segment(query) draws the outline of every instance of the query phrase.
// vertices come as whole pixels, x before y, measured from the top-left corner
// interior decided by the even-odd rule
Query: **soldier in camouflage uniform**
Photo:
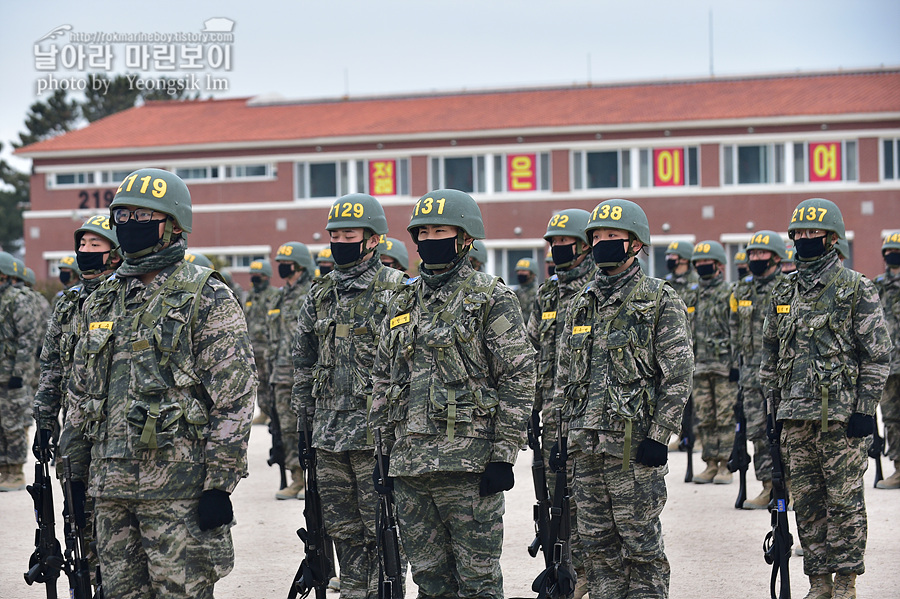
[[[29,380],[35,367],[35,355],[40,342],[38,316],[35,312],[36,306],[23,291],[12,285],[23,269],[10,254],[0,251],[0,491],[14,491],[26,488],[23,467],[27,457],[27,436],[26,427],[30,420],[30,395],[25,383]]]
[[[538,275],[537,265],[534,260],[530,258],[522,258],[516,264],[516,274],[518,285],[513,288],[519,301],[523,316],[523,320],[527,323],[536,298],[538,285],[537,279]]]
[[[382,236],[378,248],[382,263],[390,267],[403,272],[406,274],[409,264],[408,250],[403,242],[398,239]]]
[[[692,478],[695,483],[731,484],[733,477],[726,465],[734,443],[734,408],[737,398],[737,384],[739,376],[731,334],[737,310],[731,306],[731,287],[724,281],[724,267],[727,261],[723,247],[716,241],[709,240],[695,244],[692,261],[701,280],[687,291],[685,301],[691,325],[694,350],[694,365],[693,395],[698,437],[702,445],[702,459],[707,465],[706,469]]]
[[[444,189],[430,192],[417,201],[408,228],[422,260],[421,275],[395,294],[382,326],[373,376],[374,390],[371,424],[381,429],[403,543],[421,597],[504,597],[500,560],[505,500],[502,492],[513,488],[513,464],[525,440],[525,427],[534,391],[534,351],[528,340],[516,295],[497,278],[472,269],[468,255],[473,238],[485,238],[481,211],[470,196],[461,191]],[[369,475],[374,474],[370,455]]]
[[[649,222],[638,204],[618,198],[601,202],[593,211],[585,232],[593,244],[593,259],[599,268],[588,285],[570,302],[563,336],[558,342],[559,362],[558,392],[564,399],[563,417],[568,423],[567,443],[574,461],[573,498],[578,510],[577,525],[582,560],[587,569],[590,597],[667,598],[670,567],[664,552],[660,516],[666,501],[667,441],[680,427],[683,409],[690,394],[693,363],[685,306],[672,287],[642,273],[636,254],[650,245]],[[554,445],[550,465],[559,471],[568,456]]]
[[[746,248],[748,269],[752,273],[736,283],[733,288],[732,306],[736,306],[737,318],[732,320],[733,327],[732,336],[737,350],[746,426],[747,438],[753,443],[753,460],[756,478],[763,483],[763,489],[757,497],[744,501],[742,508],[747,509],[766,509],[770,501],[772,488],[772,462],[766,436],[766,405],[758,374],[761,357],[763,326],[768,297],[772,290],[781,280],[781,260],[786,256],[784,240],[775,231],[762,230],[753,234]]]
[[[883,309],[891,337],[895,341],[891,357],[891,369],[880,403],[883,418],[889,459],[893,461],[895,469],[894,473],[877,484],[878,489],[900,489],[900,342],[896,341],[900,338],[900,232],[895,232],[886,236],[882,246],[882,253],[886,266],[886,272],[876,278],[874,282],[879,293]]]
[[[746,249],[736,252],[734,255],[733,261],[736,268],[738,281],[742,280],[751,274],[749,268],[749,261],[748,252]]]
[[[253,421],[254,424],[265,424],[268,420],[274,401],[274,397],[271,385],[269,367],[266,357],[270,343],[267,323],[268,313],[280,291],[270,285],[273,274],[272,266],[268,260],[253,260],[250,265],[250,270],[252,287],[244,303],[244,311],[257,365],[259,376],[259,388],[257,394],[257,401],[260,412]]]
[[[316,278],[323,277],[333,270],[335,264],[332,255],[332,251],[330,247],[325,247],[318,252],[315,259],[317,267],[316,272]]]
[[[21,292],[29,304],[28,311],[35,320],[38,329],[37,333],[39,342],[36,348],[35,361],[39,358],[41,347],[40,343],[44,338],[47,320],[49,316],[49,304],[43,296],[27,284],[27,269],[23,260],[15,259],[16,276],[12,279],[12,285]],[[33,397],[38,384],[38,371],[36,367],[32,369],[30,377],[24,381],[27,397]],[[31,415],[30,413],[26,415],[26,423],[30,422]]]
[[[469,253],[470,264],[474,270],[483,272],[487,261],[487,251],[483,241],[481,240],[474,240]]]
[[[797,270],[796,265],[794,261],[794,253],[795,251],[793,247],[786,247],[786,258],[782,262],[782,274],[786,275]]]
[[[143,168],[124,178],[109,209],[126,262],[86,299],[81,313],[83,332],[76,345],[70,382],[68,424],[60,440],[60,455],[70,455],[74,479],[86,484],[95,501],[96,531],[105,595],[118,598],[145,597],[212,598],[215,581],[232,571],[234,556],[230,528],[234,522],[230,494],[247,471],[247,449],[257,381],[253,355],[242,309],[228,288],[213,271],[184,261],[186,238],[192,227],[191,197],[185,183],[171,172]],[[83,498],[75,498],[76,517],[83,508]]]
[[[804,570],[812,583],[807,599],[845,599],[856,596],[855,577],[863,572],[867,527],[863,475],[867,467],[867,437],[875,431],[875,413],[890,367],[891,342],[875,286],[860,274],[841,266],[834,245],[845,229],[839,207],[826,199],[814,198],[801,202],[792,214],[788,231],[796,246],[798,273],[784,278],[773,290],[766,309],[759,381],[774,404],[790,478],[799,537],[804,557]]]
[[[693,251],[693,244],[687,241],[673,241],[667,247],[665,257],[668,272],[663,279],[671,285],[683,300],[688,289],[700,280],[691,263],[691,258]]]
[[[377,498],[372,479],[373,432],[366,424],[372,400],[371,373],[381,322],[385,315],[390,294],[402,284],[403,272],[382,265],[377,249],[380,236],[388,233],[384,210],[373,196],[355,193],[339,198],[330,209],[327,226],[336,270],[328,272],[308,293],[300,311],[293,354],[294,384],[291,402],[295,412],[312,425],[312,444],[316,451],[317,471],[326,531],[334,541],[340,566],[341,597],[374,599],[378,593],[378,564],[375,536]]]
[[[285,455],[285,466],[291,473],[292,483],[275,494],[276,499],[284,500],[298,498],[305,485],[298,450],[299,434],[296,426],[297,414],[291,407],[291,395],[294,379],[292,352],[295,342],[296,327],[302,304],[312,284],[315,265],[307,246],[299,242],[287,242],[278,248],[275,259],[278,267],[278,272],[284,283],[269,310],[267,318],[268,340],[268,352],[266,357],[284,447]]]

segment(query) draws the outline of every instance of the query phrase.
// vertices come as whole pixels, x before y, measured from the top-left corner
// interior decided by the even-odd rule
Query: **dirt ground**
[[[672,567],[670,594],[671,599],[707,598],[732,599],[768,598],[769,566],[763,561],[762,542],[771,525],[767,511],[742,511],[733,509],[738,485],[700,485],[683,483],[686,454],[674,453],[670,455],[670,472],[667,478],[669,499],[662,516],[666,551]],[[270,440],[265,427],[254,425],[250,441],[250,477],[240,483],[233,497],[237,524],[233,529],[236,557],[234,571],[216,585],[217,598],[286,598],[290,582],[302,557],[302,545],[294,531],[303,525],[302,501],[276,501],[273,496],[278,486],[278,470],[265,465]],[[900,598],[900,491],[873,490],[874,468],[871,463],[865,479],[868,520],[867,572],[856,583],[860,598]],[[506,494],[505,537],[501,560],[506,597],[534,597],[530,585],[541,569],[541,560],[529,557],[526,548],[533,538],[532,507],[534,501],[530,470],[531,452],[522,452],[515,467],[516,487]],[[33,549],[34,526],[31,497],[24,491],[0,494],[0,548],[0,599],[18,599],[46,597],[43,585],[26,586],[22,577]],[[802,558],[793,557],[790,564],[792,597],[801,598],[809,588],[802,570]],[[417,589],[409,576],[406,598],[415,598]],[[755,496],[761,487],[751,479],[748,494]],[[66,596],[64,577],[59,582],[60,596]],[[790,519],[796,545],[796,527],[792,513]],[[27,466],[27,479],[31,482],[33,465]],[[62,540],[61,521],[57,521],[58,537]],[[894,470],[885,460],[886,476]],[[60,502],[61,492],[54,488],[55,499]],[[337,592],[328,592],[329,599],[338,599]],[[695,470],[701,466],[699,456],[695,456]]]

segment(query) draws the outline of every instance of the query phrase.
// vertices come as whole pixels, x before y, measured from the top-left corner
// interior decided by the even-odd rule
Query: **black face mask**
[[[262,277],[258,275],[254,275],[250,277],[250,279],[251,283],[255,286],[261,284],[262,282]]]
[[[620,239],[613,239],[611,240],[602,240],[598,242],[593,246],[592,253],[596,264],[602,269],[614,268],[623,263],[627,258],[627,253],[625,249],[625,244],[626,240]]]
[[[548,277],[552,277],[555,273],[556,268],[553,264],[547,266],[547,271]]]
[[[696,265],[696,270],[700,278],[705,279],[709,279],[713,277],[716,273],[716,268],[715,264],[706,264],[702,265]]]
[[[116,225],[116,231],[119,242],[122,249],[126,254],[134,254],[153,247],[158,244],[160,240],[159,231],[159,223],[165,223],[165,220],[152,220],[145,223],[140,223],[130,218],[126,223]]]
[[[551,254],[555,265],[563,267],[568,265],[576,259],[575,243],[567,245],[555,245],[551,247]]]
[[[796,238],[794,242],[798,258],[806,260],[812,260],[825,254],[825,236],[814,238]]]
[[[666,266],[667,270],[671,273],[674,273],[678,265],[678,259],[667,259],[666,262]]]
[[[330,246],[332,251],[332,256],[336,265],[340,266],[345,265],[350,265],[358,261],[362,255],[362,246],[364,242],[331,242]]]
[[[517,280],[520,285],[524,285],[524,284],[528,283],[530,276],[531,275],[523,274],[517,274]]]
[[[737,271],[738,277],[742,279],[749,275],[752,270],[753,269],[746,266],[742,266],[737,268]]]
[[[109,252],[87,252],[76,250],[76,257],[79,268],[83,273],[98,272],[106,271],[105,257]]]
[[[431,269],[440,269],[445,268],[454,262],[457,257],[456,240],[455,236],[443,239],[428,239],[417,242],[417,250],[426,268]]]
[[[290,277],[294,272],[292,263],[284,262],[278,263],[278,274],[282,279],[286,279]]]
[[[756,260],[750,260],[748,263],[749,271],[755,276],[759,276],[763,275],[765,271],[769,268],[770,264],[770,259],[758,259]]]
[[[884,259],[887,265],[895,267],[900,265],[900,253],[894,252],[884,254]]]
[[[332,266],[321,265],[320,264],[319,269],[320,276],[323,276],[327,274],[333,270]]]
[[[63,285],[67,285],[71,279],[72,275],[72,272],[67,270],[61,270],[59,273],[59,280]]]

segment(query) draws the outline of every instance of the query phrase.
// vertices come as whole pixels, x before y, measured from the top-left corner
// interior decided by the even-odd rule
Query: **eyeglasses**
[[[825,236],[828,232],[824,230],[814,229],[800,229],[794,232],[794,238],[816,238]]]
[[[154,211],[152,210],[141,208],[131,211],[125,208],[117,208],[112,211],[112,217],[115,224],[119,225],[127,223],[133,215],[133,218],[139,223],[146,223],[151,221]]]

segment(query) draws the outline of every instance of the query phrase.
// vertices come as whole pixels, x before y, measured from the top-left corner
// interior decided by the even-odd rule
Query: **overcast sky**
[[[212,94],[201,88],[202,96],[237,97],[274,93],[290,98],[315,98],[396,93],[579,84],[653,79],[709,77],[711,70],[718,76],[900,66],[900,3],[896,0],[611,0],[334,0],[279,2],[269,0],[116,2],[95,0],[4,2],[0,14],[0,137],[7,157],[9,141],[19,138],[29,105],[39,98],[36,86],[85,79],[88,72],[102,72],[101,68],[38,70],[33,45],[59,26],[71,26],[63,35],[40,42],[43,48],[79,45],[87,52],[89,43],[73,43],[70,33],[199,34],[208,18],[221,17],[232,20],[234,39],[218,50],[230,53],[231,65],[211,73],[229,88]],[[126,44],[112,45],[113,74],[131,72],[139,79],[152,79],[161,73],[126,67]],[[189,77],[189,70],[164,73],[171,77]],[[30,162],[14,159],[13,165],[26,170]],[[713,21],[712,62],[710,55],[710,13]],[[175,43],[177,53],[191,42]]]

